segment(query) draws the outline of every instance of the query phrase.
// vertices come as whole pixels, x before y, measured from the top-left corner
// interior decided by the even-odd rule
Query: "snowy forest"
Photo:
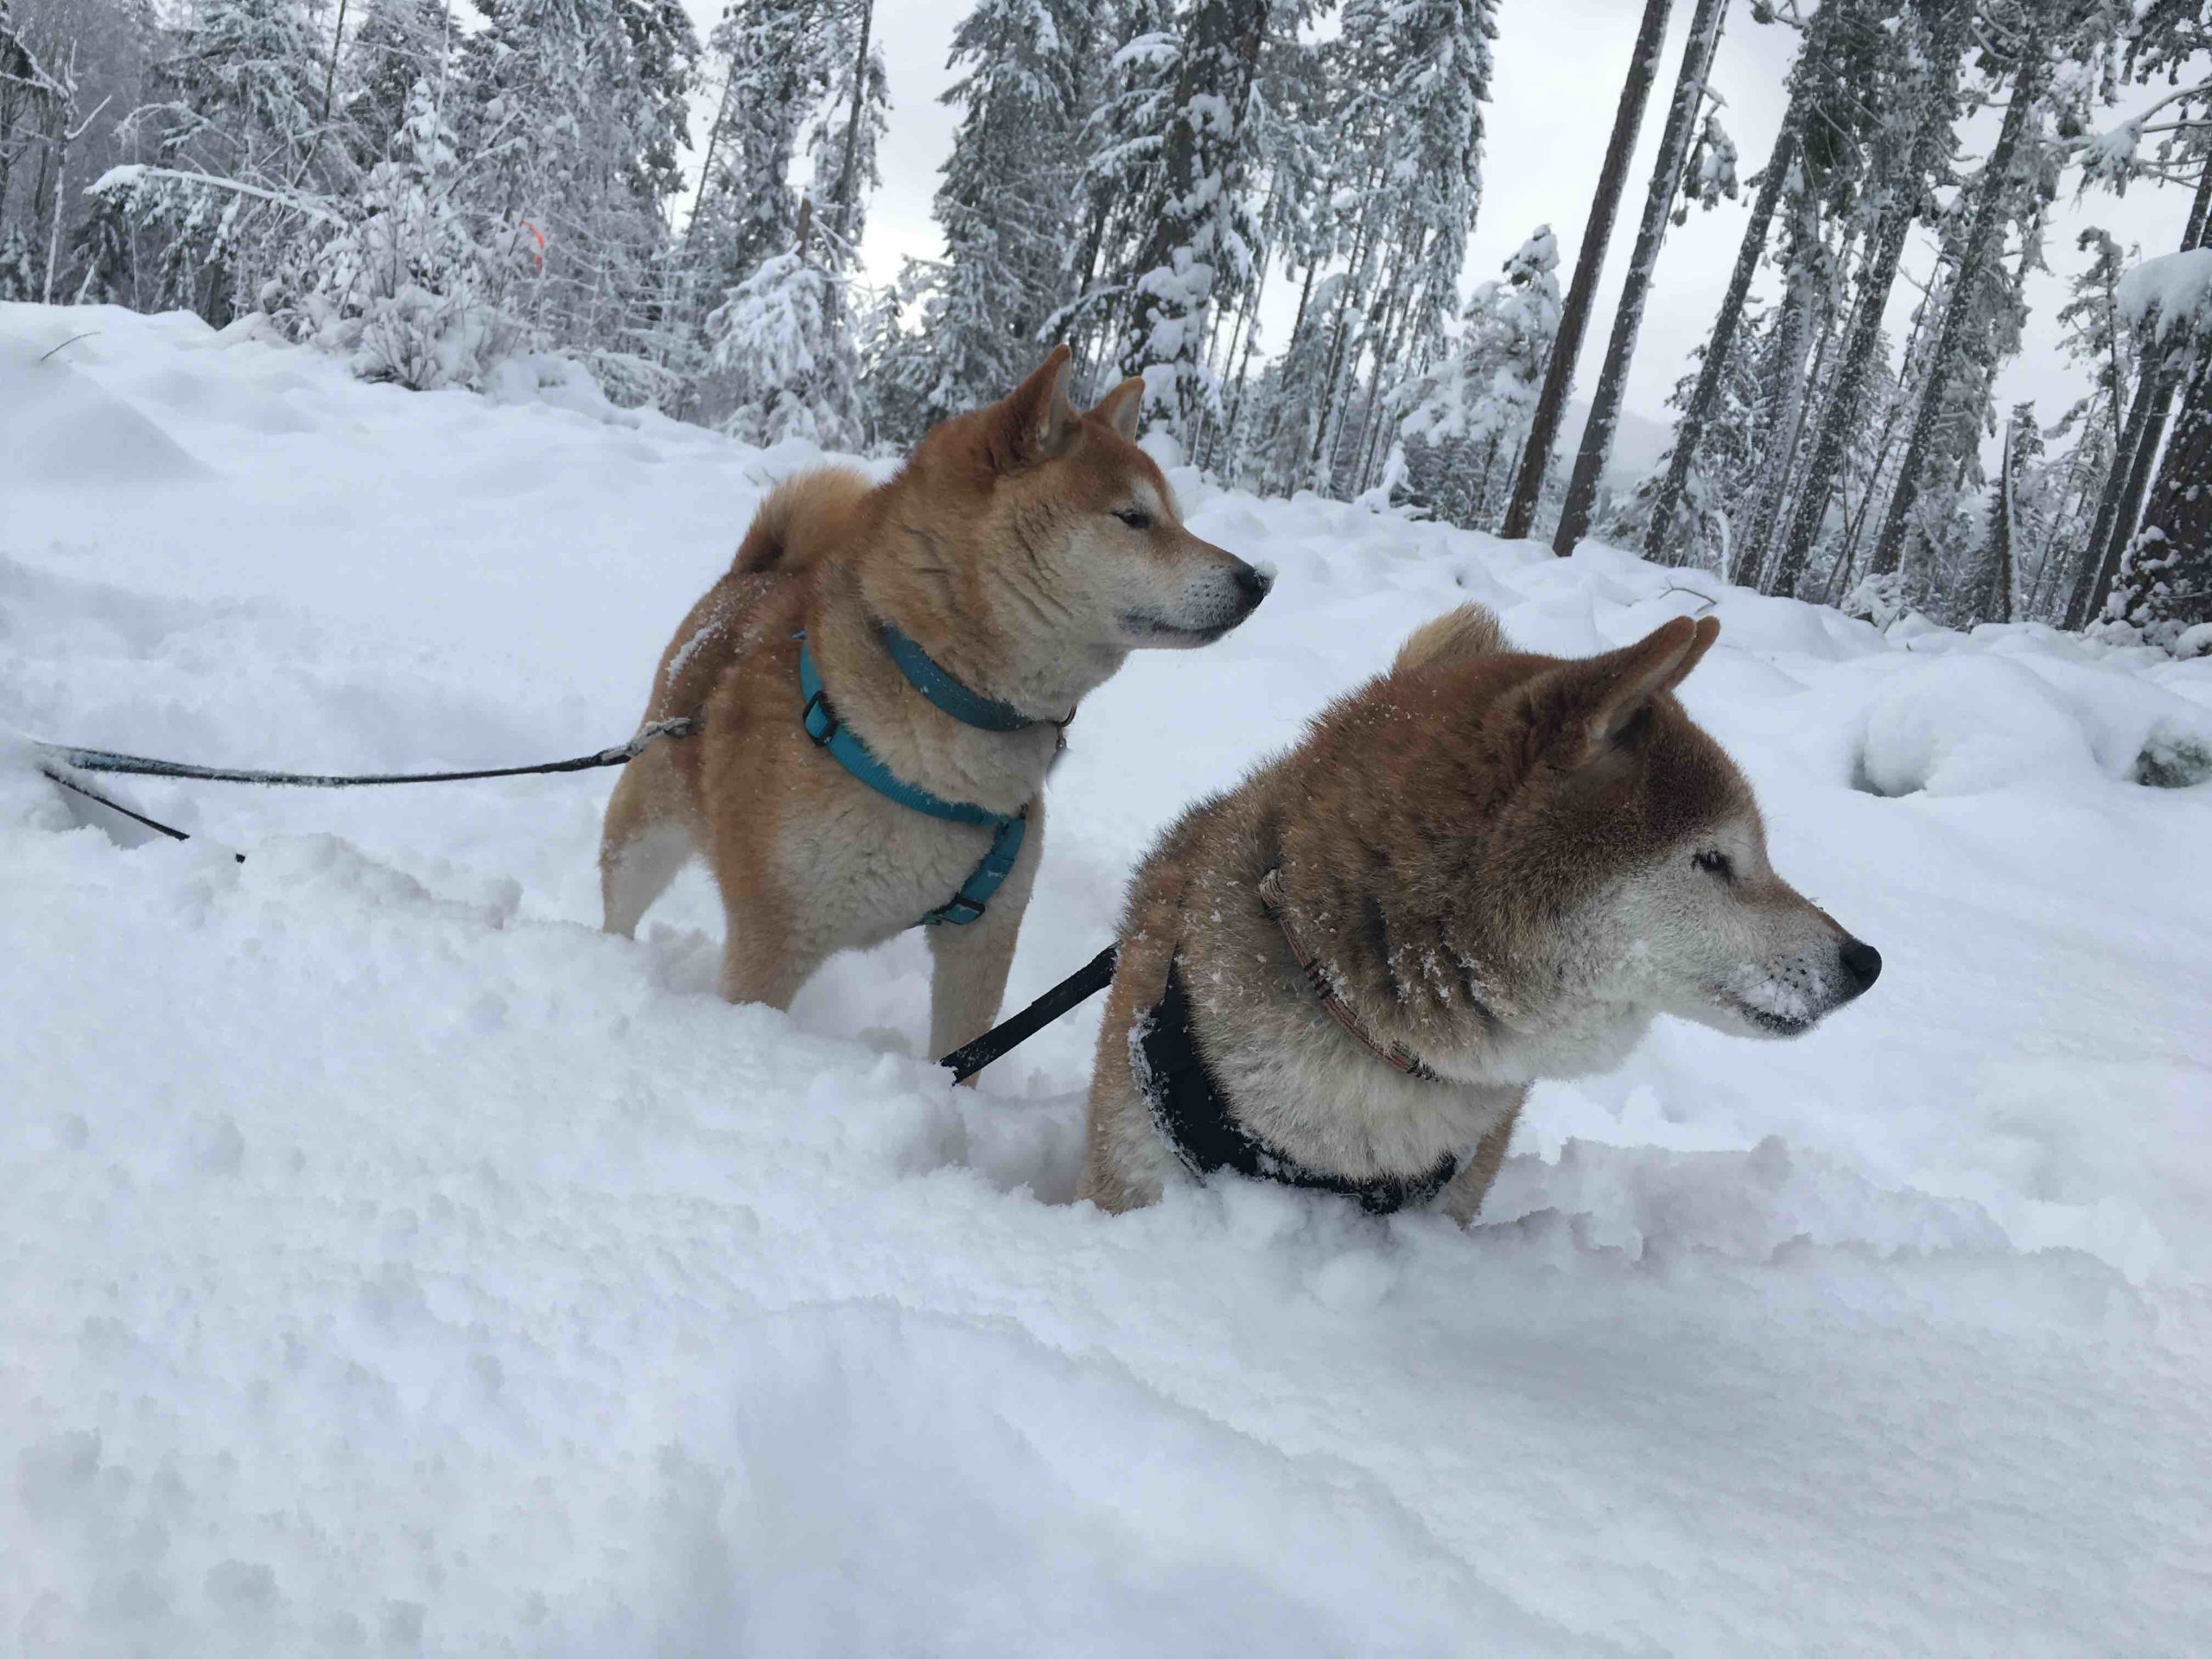
[[[360,376],[419,389],[472,385],[552,360],[582,365],[613,397],[762,445],[794,438],[858,453],[897,453],[935,420],[998,396],[1061,340],[1085,377],[1142,375],[1151,442],[1226,482],[1269,495],[1308,492],[1573,549],[1585,536],[1884,622],[1914,609],[1950,626],[2031,620],[2195,655],[2212,636],[2212,20],[2196,0],[1696,0],[1679,60],[1662,60],[1670,0],[1619,8],[1637,39],[1601,175],[1590,181],[1580,263],[1564,270],[1554,226],[1535,226],[1500,271],[1464,270],[1480,204],[1496,18],[1491,0],[976,0],[954,34],[956,136],[932,203],[943,250],[878,284],[859,260],[893,87],[869,0],[737,0],[702,40],[677,0],[0,0],[0,299],[194,311],[219,327],[246,319],[342,355]],[[1670,228],[1711,210],[1742,217],[1741,245],[1692,369],[1674,392],[1671,449],[1633,488],[1608,484],[1606,466],[1647,296]],[[2084,391],[2066,409],[1999,403],[2055,203],[2154,185],[2177,205],[2168,245],[2136,248],[2092,228],[2060,318]],[[1786,116],[1770,154],[1738,155],[1711,67],[1729,28],[1790,35]],[[1606,339],[1586,339],[1610,228],[1624,212],[1637,223],[1624,293]],[[1287,331],[1262,327],[1269,286],[1296,299]],[[1660,132],[1650,176],[1628,175],[1647,118]],[[1571,452],[1560,423],[1578,385],[1592,412]],[[1920,287],[1901,338],[1891,325],[1904,283]],[[1924,286],[1904,255],[1933,247]]]

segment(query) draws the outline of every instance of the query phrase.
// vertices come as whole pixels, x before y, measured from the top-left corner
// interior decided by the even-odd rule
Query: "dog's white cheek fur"
[[[1192,537],[1174,552],[1162,553],[1151,538],[1111,518],[1088,515],[1065,531],[1044,556],[1056,601],[1077,613],[1086,634],[1125,651],[1131,648],[1194,648],[1205,643],[1204,634],[1239,620],[1249,606],[1236,578],[1236,561]],[[1181,634],[1130,633],[1123,620],[1131,616],[1152,619]]]
[[[1747,826],[1732,826],[1677,849],[1620,883],[1600,904],[1607,918],[1589,933],[1618,941],[1610,994],[1655,1013],[1668,1013],[1734,1034],[1783,1035],[1754,1016],[1763,1014],[1806,1029],[1850,997],[1837,957],[1840,932],[1811,905],[1792,895],[1784,902],[1750,903],[1746,893],[1773,880],[1759,838]],[[1732,882],[1698,867],[1694,855],[1707,849],[1725,853],[1738,873]]]

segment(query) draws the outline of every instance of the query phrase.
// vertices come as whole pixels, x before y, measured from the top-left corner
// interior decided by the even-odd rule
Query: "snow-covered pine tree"
[[[1392,226],[1382,210],[1391,107],[1362,93],[1359,75],[1344,61],[1362,43],[1339,36],[1313,54],[1303,124],[1309,134],[1326,136],[1301,159],[1307,206],[1288,228],[1287,256],[1306,267],[1306,276],[1284,362],[1296,372],[1276,378],[1273,391],[1281,407],[1270,450],[1271,488],[1338,492],[1346,430],[1356,424],[1349,389],[1357,384],[1361,357],[1374,340],[1379,276]]]
[[[1134,297],[1121,278],[1141,228],[1139,216],[1154,195],[1164,152],[1163,136],[1183,47],[1173,0],[1109,0],[1096,12],[1097,56],[1085,81],[1092,89],[1077,143],[1083,160],[1069,303],[1046,323],[1047,332],[1070,342],[1079,377],[1116,366],[1123,322]]]
[[[2180,249],[2185,251],[2212,238],[2212,79],[2203,73],[2204,54],[2212,50],[2212,16],[2197,0],[2146,0],[2120,18],[2115,49],[2123,54],[2127,79],[2175,87],[2158,101],[2155,124],[2140,114],[2112,134],[2088,135],[2083,156],[2086,175],[2120,190],[2138,176],[2196,184]],[[2135,527],[2179,379],[2171,369],[2145,375],[2132,404],[2099,508],[2098,527],[2066,609],[2065,626],[2076,628],[2102,612]],[[2147,155],[2142,142],[2154,124],[2160,133]]]
[[[829,39],[820,0],[737,0],[710,36],[711,51],[721,70],[721,93],[705,149],[702,181],[685,235],[686,262],[713,303],[768,258],[797,246],[798,197],[791,182],[799,135],[830,85]]]
[[[422,390],[447,385],[476,386],[512,347],[521,330],[491,302],[493,257],[481,245],[455,199],[461,175],[453,138],[429,81],[418,79],[410,92],[404,119],[385,156],[367,175],[351,222],[319,251],[299,296],[277,314],[296,335],[343,355],[361,377]]]
[[[1853,322],[1821,404],[1768,585],[1776,592],[1793,593],[1828,519],[1848,450],[1859,435],[1866,391],[1882,333],[1883,316],[1913,224],[1930,211],[1936,187],[1948,179],[1961,67],[1973,20],[1967,0],[1917,0],[1877,29],[1848,32],[1857,103],[1884,118],[1867,132],[1864,184],[1859,198],[1872,219],[1856,280]]]
[[[345,186],[354,177],[351,155],[343,143],[325,143],[324,95],[328,80],[327,45],[303,0],[204,0],[175,31],[170,53],[151,72],[154,101],[125,117],[126,131],[149,147],[154,162],[111,169],[92,188],[111,200],[152,248],[142,302],[160,308],[183,306],[219,324],[260,302],[265,283],[296,263],[327,226],[343,222],[327,201],[327,188]]]
[[[887,73],[880,43],[874,37],[874,0],[827,0],[823,43],[829,74],[828,90],[810,137],[810,179],[806,196],[814,205],[813,230],[841,269],[851,265],[864,230],[868,200],[880,179],[876,156],[888,105]]]
[[[1708,375],[1713,344],[1709,338],[1693,353],[1698,369],[1680,379],[1668,400],[1670,407],[1684,410],[1702,397],[1708,412],[1698,424],[1694,459],[1678,469],[1676,450],[1670,448],[1656,468],[1599,520],[1597,534],[1617,546],[1661,547],[1660,562],[1731,569],[1734,536],[1732,516],[1750,493],[1762,461],[1767,387],[1762,377],[1772,326],[1771,308],[1751,304],[1729,324],[1734,342],[1720,373]],[[1663,508],[1673,528],[1666,536],[1654,535],[1655,518]],[[1687,414],[1675,428],[1679,444]]]
[[[2144,350],[2142,368],[2100,500],[2088,548],[2063,618],[2064,626],[2077,629],[2102,612],[2118,574],[2122,554],[2133,535],[2173,397],[2179,383],[2179,370],[2172,353],[2152,342]],[[2182,237],[2180,252],[2199,246],[2212,232],[2212,154],[2208,154],[2200,170],[2195,195]]]
[[[502,269],[528,269],[527,291],[493,296],[550,336],[619,372],[655,326],[667,302],[658,255],[667,238],[666,205],[681,184],[680,152],[687,139],[685,104],[699,48],[679,0],[479,0],[487,22],[463,42],[448,111],[469,159],[468,196],[486,225]]]
[[[1397,435],[1404,460],[1401,498],[1454,524],[1487,529],[1496,523],[1531,423],[1546,362],[1551,353],[1561,312],[1556,238],[1548,226],[1540,226],[1504,265],[1504,281],[1480,283],[1468,302],[1457,347],[1410,385]]]
[[[2057,469],[2042,468],[2041,478],[2052,493],[2044,534],[2037,546],[2023,550],[2024,616],[2047,620],[2053,605],[2062,613],[2084,560],[2101,481],[2108,478],[2125,409],[2130,352],[2118,307],[2116,289],[2127,261],[2119,244],[2103,229],[2091,226],[2078,234],[2077,247],[2094,255],[2088,267],[2070,281],[2069,302],[2057,311],[2064,353],[2090,378],[2091,390],[2073,404],[2044,435],[2045,440],[2072,439]]]
[[[793,437],[834,448],[858,451],[867,443],[851,280],[888,92],[880,49],[872,38],[873,0],[834,0],[796,42],[813,55],[814,71],[791,79],[818,88],[809,137],[811,177],[799,200],[791,246],[770,255],[726,291],[723,302],[706,320],[720,426],[745,442],[766,445]]]
[[[1373,105],[1371,118],[1347,106],[1331,124],[1332,131],[1373,130],[1380,137],[1376,190],[1365,207],[1381,229],[1375,294],[1363,343],[1368,379],[1357,424],[1363,437],[1342,489],[1353,495],[1368,486],[1386,450],[1382,405],[1433,361],[1457,302],[1457,284],[1480,202],[1484,104],[1489,97],[1495,0],[1347,0],[1331,69],[1345,79],[1347,105]]]
[[[10,187],[19,159],[36,156],[41,162],[67,121],[74,94],[66,70],[49,69],[13,17],[7,0],[0,0],[0,300],[27,301],[37,298],[41,289],[37,254],[38,203],[19,219],[8,213]]]
[[[1094,48],[1090,8],[1071,0],[980,0],[954,32],[952,59],[963,73],[942,99],[963,111],[932,207],[945,239],[940,260],[912,265],[902,282],[906,302],[919,308],[919,329],[892,342],[889,353],[871,364],[872,376],[895,385],[922,426],[1001,396],[1034,365],[1040,333],[1071,297],[1081,109]],[[887,434],[908,442],[918,431]]]
[[[1165,102],[1158,168],[1137,223],[1144,232],[1119,274],[1132,299],[1120,365],[1147,380],[1145,404],[1186,442],[1214,404],[1217,381],[1206,358],[1216,304],[1245,280],[1254,251],[1251,102],[1270,28],[1296,25],[1303,0],[1192,0],[1181,19],[1174,86]]]
[[[1673,400],[1681,410],[1664,470],[1644,495],[1639,512],[1645,558],[1675,563],[1707,546],[1676,514],[1687,498],[1703,435],[1722,410],[1723,387],[1737,359],[1736,340],[1750,293],[1785,187],[1798,165],[1799,133],[1808,105],[1802,72],[1792,76],[1792,96],[1773,149],[1764,168],[1719,313],[1701,349],[1700,371],[1693,385]],[[1710,489],[1701,492],[1700,510],[1713,502]],[[1709,526],[1711,520],[1700,510],[1696,524]],[[1708,471],[1717,477],[1733,468],[1714,467]],[[1815,18],[1829,15],[1826,7]]]
[[[828,268],[817,247],[794,248],[769,258],[729,291],[724,302],[707,319],[713,369],[726,379],[731,406],[719,425],[742,442],[761,447],[795,438],[830,449],[858,451],[866,442],[859,410],[859,365],[842,277]],[[810,200],[802,207],[802,232],[813,210]]]
[[[413,118],[410,105],[416,83],[424,82],[435,90],[445,85],[456,35],[447,0],[366,0],[357,30],[346,44],[340,71],[346,138],[364,169],[373,168],[391,156],[395,140]]]
[[[2014,405],[2005,428],[1996,487],[1990,494],[1981,556],[1971,588],[1956,607],[1961,624],[1969,627],[1983,622],[2011,622],[2016,612],[2015,594],[2021,548],[2035,541],[2039,529],[2028,486],[2044,447],[2031,402]]]
[[[2171,649],[2185,634],[2212,622],[2212,245],[2145,263],[2123,288],[2123,302],[2162,355],[2157,372],[2175,377],[2183,385],[2178,415],[2151,491],[2142,525],[2125,551],[2103,618],[2122,635]],[[2192,655],[2212,648],[2212,634],[2192,633]]]
[[[2018,284],[2037,262],[2041,216],[2056,189],[2056,166],[2046,164],[2044,134],[2050,114],[2042,103],[2051,75],[2050,0],[2027,0],[2009,16],[2010,92],[1999,136],[1982,168],[1966,188],[1968,207],[1949,295],[1936,337],[1914,419],[1877,540],[1872,568],[1878,577],[1902,569],[1918,499],[1924,489],[1936,490],[1933,521],[1948,523],[1952,517],[1942,486],[1977,458],[1992,383],[2002,354],[2017,348],[2021,311]],[[2007,282],[2002,264],[2007,226],[2018,227],[2023,244],[2018,269]],[[1929,603],[1944,585],[1930,569],[1907,582],[1917,602]]]
[[[149,0],[15,0],[0,7],[0,242],[17,250],[27,299],[70,304],[85,297],[124,302],[134,300],[127,223],[118,204],[89,194],[84,186],[138,154],[119,137],[119,114],[148,103],[147,67],[156,48],[166,46]],[[95,270],[86,256],[96,245],[104,264]],[[108,232],[122,232],[120,246]],[[110,221],[96,233],[95,220]]]

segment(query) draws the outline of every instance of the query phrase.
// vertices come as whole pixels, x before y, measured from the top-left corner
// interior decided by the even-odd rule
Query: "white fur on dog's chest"
[[[802,928],[838,939],[877,942],[912,926],[925,914],[953,899],[993,844],[993,830],[938,819],[880,796],[855,779],[837,805],[842,825],[827,833],[792,832],[779,849],[786,880],[810,898]]]
[[[1262,1017],[1249,1022],[1233,1044],[1216,1044],[1208,1055],[1216,1082],[1244,1128],[1277,1150],[1314,1170],[1357,1179],[1420,1174],[1449,1155],[1464,1156],[1513,1109],[1518,1090],[1399,1073],[1332,1027],[1317,1027],[1301,1015],[1294,1019]]]

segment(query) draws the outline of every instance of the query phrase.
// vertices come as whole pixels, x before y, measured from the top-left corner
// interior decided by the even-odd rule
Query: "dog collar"
[[[1457,1173],[1460,1158],[1448,1154],[1429,1170],[1410,1177],[1387,1177],[1360,1180],[1315,1172],[1267,1145],[1235,1119],[1197,1047],[1191,1025],[1191,1006],[1177,960],[1171,962],[1165,995],[1137,1027],[1133,1056],[1141,1090],[1159,1131],[1190,1173],[1199,1179],[1224,1168],[1251,1178],[1351,1198],[1370,1214],[1385,1215],[1433,1201]]]
[[[964,925],[979,919],[1015,863],[1026,836],[1027,811],[1001,815],[974,803],[949,801],[928,790],[899,779],[839,717],[830,700],[804,632],[798,635],[803,728],[817,747],[823,748],[852,776],[887,799],[934,818],[992,830],[993,838],[982,859],[950,900],[923,915],[912,926],[944,924]]]
[[[1007,702],[976,692],[943,668],[915,641],[891,621],[880,623],[880,633],[885,649],[908,683],[931,703],[956,720],[972,728],[1001,733],[1023,730],[1040,722]]]
[[[1269,869],[1257,886],[1263,909],[1278,925],[1313,994],[1337,1024],[1370,1053],[1402,1073],[1425,1081],[1438,1081],[1438,1075],[1411,1052],[1395,1043],[1385,1046],[1370,1036],[1341,999],[1321,962],[1305,949],[1288,917],[1281,881],[1281,867]]]

